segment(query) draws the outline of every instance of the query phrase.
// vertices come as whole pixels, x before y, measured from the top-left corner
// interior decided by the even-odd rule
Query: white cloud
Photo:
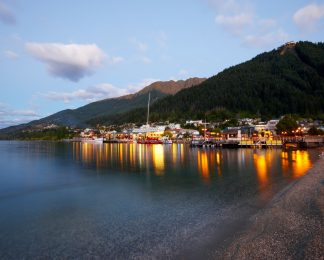
[[[277,31],[273,32],[269,32],[264,34],[248,35],[244,37],[243,42],[248,46],[259,47],[268,46],[274,44],[278,44],[284,42],[288,42],[289,38],[288,34],[284,31],[280,29]]]
[[[273,19],[261,19],[257,22],[259,23],[258,25],[261,31],[265,31],[273,29],[277,27],[278,25],[277,21]]]
[[[178,72],[178,76],[181,78],[187,77],[188,75],[188,71],[186,69],[182,69]]]
[[[14,14],[8,6],[1,1],[0,2],[0,21],[5,24],[12,25],[16,23],[16,19]]]
[[[274,18],[259,17],[255,11],[255,9],[250,0],[244,0],[240,1],[236,0],[230,0],[226,1],[218,0],[204,0],[216,11],[215,23],[227,32],[238,38],[239,41],[246,46],[250,47],[267,48],[276,45],[281,44],[285,41],[289,40],[289,36]]]
[[[27,43],[26,46],[27,51],[33,56],[39,60],[45,63],[50,74],[73,81],[77,81],[84,77],[92,74],[94,70],[101,66],[105,57],[104,52],[94,44],[73,44],[51,43]]]
[[[165,32],[163,31],[161,31],[157,33],[156,39],[157,43],[160,48],[166,48],[167,46],[167,42],[168,38]]]
[[[316,30],[317,24],[320,20],[324,18],[324,4],[320,5],[316,4],[310,4],[300,9],[294,14],[293,19],[296,24],[302,31],[309,32]]]
[[[0,128],[4,128],[10,126],[29,122],[33,120],[37,120],[41,117],[35,110],[31,109],[16,110],[11,108],[7,105],[4,103],[0,103]]]
[[[229,16],[225,15],[220,15],[216,16],[215,21],[218,24],[222,26],[227,30],[232,33],[236,35],[238,35],[242,34],[244,29],[252,23],[253,19],[251,14],[247,13],[242,13],[238,14]]]
[[[117,64],[123,62],[125,59],[123,57],[119,56],[114,56],[110,58],[111,63],[113,64]]]
[[[236,0],[226,0],[228,1],[220,0],[207,0],[207,3],[214,9],[218,12],[224,13],[224,12],[228,13],[229,12],[237,12],[242,11],[242,10],[241,6],[242,5],[242,1],[241,1],[241,5],[237,3]]]
[[[131,38],[130,41],[135,46],[137,50],[137,54],[135,54],[135,61],[145,63],[143,64],[148,64],[152,63],[152,60],[147,56],[148,46],[147,44],[142,42],[135,38]]]
[[[19,58],[19,55],[16,53],[12,51],[8,50],[4,51],[5,58],[6,56],[8,59],[15,60]]]
[[[120,88],[108,83],[104,83],[84,89],[78,89],[74,91],[68,92],[62,92],[52,91],[47,93],[39,94],[47,99],[57,101],[62,101],[66,103],[77,100],[87,102],[92,102],[109,98],[113,98],[135,93],[138,91],[154,82],[159,81],[156,79],[152,79],[148,78],[150,79],[145,79],[138,83],[134,84],[130,84],[125,88]]]
[[[132,38],[131,41],[140,52],[146,52],[148,50],[148,46],[147,44],[142,42],[135,38]]]
[[[108,98],[118,97],[124,95],[128,94],[128,91],[125,89],[119,88],[107,83],[102,83],[104,84],[101,84],[84,89],[78,89],[74,91],[70,92],[58,92],[52,91],[41,95],[48,99],[59,101],[63,101],[66,103],[68,103],[74,100],[79,100],[88,102],[92,102]]]

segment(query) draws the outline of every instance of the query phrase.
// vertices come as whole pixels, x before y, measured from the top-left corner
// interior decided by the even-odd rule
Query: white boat
[[[103,143],[104,138],[100,137],[102,138],[95,137],[91,137],[89,138],[81,138],[81,142],[92,143]]]
[[[161,140],[163,144],[172,144],[172,140],[170,140],[170,139],[166,137],[162,137]]]

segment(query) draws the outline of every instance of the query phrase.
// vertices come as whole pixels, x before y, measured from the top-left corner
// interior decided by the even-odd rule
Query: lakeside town
[[[76,128],[66,127],[65,130],[70,134],[68,138],[64,138],[65,141],[73,141],[103,143],[126,143],[159,144],[188,143],[193,146],[204,147],[228,147],[232,148],[239,147],[288,147],[299,148],[316,147],[324,144],[324,126],[322,121],[305,119],[296,121],[289,116],[283,116],[279,119],[273,119],[263,122],[258,118],[245,118],[236,120],[236,122],[231,122],[233,119],[215,123],[207,122],[203,120],[188,120],[183,123],[173,123],[165,122],[146,124],[139,126],[132,124],[127,124],[120,126],[111,125],[107,126],[99,125],[93,128]],[[53,130],[60,128],[60,126],[53,124],[52,124],[29,130],[29,133]]]

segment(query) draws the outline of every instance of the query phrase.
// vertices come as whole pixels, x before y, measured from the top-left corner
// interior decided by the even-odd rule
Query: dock
[[[265,139],[251,140],[253,139],[245,140],[198,140],[192,141],[190,144],[191,147],[206,148],[265,148],[263,149],[272,148],[297,149],[302,149],[318,147],[324,146],[324,136],[304,136],[302,137],[293,137],[270,140]]]

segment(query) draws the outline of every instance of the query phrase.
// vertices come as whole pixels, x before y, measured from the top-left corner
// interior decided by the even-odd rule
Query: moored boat
[[[139,140],[137,140],[137,143],[140,144],[163,144],[163,141],[157,138],[153,138],[147,137],[147,138]]]
[[[101,137],[86,137],[88,138],[83,138],[79,139],[82,141],[80,142],[93,143],[103,143],[104,139]]]

